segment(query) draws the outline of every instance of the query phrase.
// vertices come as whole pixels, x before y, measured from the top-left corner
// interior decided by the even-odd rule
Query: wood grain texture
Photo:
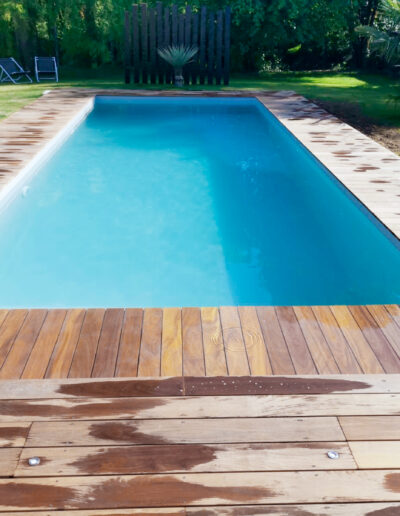
[[[144,314],[142,336],[140,353],[139,358],[138,375],[143,377],[150,376],[156,376],[160,375],[161,365],[161,343],[162,323],[163,313],[161,309],[145,309]]]
[[[201,313],[199,308],[182,308],[182,327],[183,349],[183,374],[186,376],[205,376],[205,366],[203,344],[203,339],[201,321]]]
[[[124,310],[120,309],[107,309],[104,316],[103,322],[92,372],[91,377],[113,377],[114,375],[116,362],[118,354],[121,333],[124,316]]]
[[[272,370],[259,321],[255,307],[238,307],[243,336],[245,344],[251,375],[268,375],[272,374]]]
[[[177,308],[164,308],[163,313],[162,342],[161,367],[161,376],[178,376],[183,374],[183,359],[182,328],[181,309]]]
[[[130,377],[137,376],[139,355],[142,331],[143,313],[143,309],[127,309],[125,312],[125,317],[122,330],[118,356],[116,365],[115,376],[120,377]]]
[[[226,375],[228,372],[220,320],[219,311],[217,308],[201,308],[201,314],[203,333],[203,340],[205,359],[206,375],[209,376]]]
[[[358,442],[349,442],[350,450],[359,469],[400,469],[400,441],[360,441]]]
[[[234,376],[247,375],[250,373],[249,365],[240,322],[238,311],[236,307],[220,307],[220,314],[226,358],[229,374]]]
[[[340,423],[347,440],[352,441],[358,440],[362,441],[381,440],[400,440],[400,416],[387,416],[383,417],[379,416],[347,416],[339,418]]]

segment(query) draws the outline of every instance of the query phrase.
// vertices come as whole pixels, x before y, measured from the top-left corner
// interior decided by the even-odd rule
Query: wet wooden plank
[[[118,355],[115,373],[115,377],[132,377],[137,376],[141,336],[143,317],[143,309],[126,309],[122,330]]]
[[[339,325],[359,364],[365,373],[382,373],[384,371],[376,356],[373,352],[362,333],[360,328],[350,312],[348,307],[344,306],[331,306],[331,309]]]
[[[187,507],[186,512],[186,516],[265,516],[269,515],[274,516],[364,516],[396,516],[400,511],[400,504],[396,503],[362,503],[328,504],[281,505],[234,506],[225,506],[197,508],[193,508]]]
[[[363,372],[357,361],[340,328],[338,323],[329,307],[325,306],[314,306],[312,308],[322,332],[335,358],[341,373],[345,373],[350,374]]]
[[[172,474],[165,475],[97,476],[64,477],[61,486],[58,477],[0,480],[0,510],[51,509],[74,509],[115,508],[159,506],[194,506],[224,504],[318,503],[386,501],[400,501],[400,473],[396,470],[352,471],[318,471],[318,490],[315,486],[316,473],[312,471],[303,471],[300,476],[297,472],[218,473]]]
[[[0,371],[0,379],[13,378],[19,378],[22,373],[41,328],[47,314],[47,310],[31,310],[26,317],[12,347],[9,352],[1,370]]]
[[[389,342],[400,358],[400,328],[395,321],[388,312],[383,305],[369,305],[368,309]]]
[[[0,448],[20,447],[24,447],[31,426],[31,422],[22,422],[18,423],[14,423],[10,424],[6,423],[0,423]]]
[[[400,416],[393,415],[395,416],[352,416],[340,417],[340,423],[347,440],[352,441],[361,440],[359,441],[370,440],[400,440]]]
[[[22,379],[42,378],[44,377],[48,364],[62,327],[66,316],[66,310],[50,310],[47,314],[42,327],[21,376]]]
[[[276,314],[274,307],[257,307],[257,313],[270,360],[273,374],[294,374],[295,372],[291,358],[281,329]]]
[[[21,448],[0,448],[0,477],[8,477],[13,476],[18,464],[19,458],[21,452]]]
[[[236,307],[231,307],[225,306],[220,308],[220,314],[224,345],[229,375],[239,376],[240,375],[248,375],[250,372],[246,350],[243,337],[238,311]]]
[[[238,308],[241,326],[246,349],[247,356],[249,363],[251,375],[272,375],[272,369],[264,341],[256,310],[255,307],[244,307],[240,306]]]
[[[182,308],[182,327],[183,349],[183,374],[186,376],[205,376],[205,366],[203,344],[201,321],[201,313],[199,308]]]
[[[6,468],[18,477],[126,474],[197,472],[212,472],[268,471],[332,470],[341,469],[358,469],[347,444],[338,442],[288,443],[212,444],[138,445],[133,446],[89,447],[66,447],[25,448],[18,462],[19,449],[8,449],[15,452],[2,456],[0,448],[0,474]],[[371,463],[376,450],[373,445],[367,455],[366,451],[355,448],[362,464]],[[399,458],[390,460],[392,465],[384,466],[388,461],[388,446],[383,447],[381,442],[380,448],[385,455],[381,460],[382,467],[398,468]],[[331,460],[327,455],[327,450],[336,450],[340,455],[340,460]],[[40,465],[32,468],[27,461],[33,456],[41,458]],[[395,453],[400,446],[394,446]],[[2,457],[5,463],[2,470]]]
[[[376,321],[366,307],[360,306],[354,306],[348,308],[361,329],[364,336],[382,366],[387,373],[396,373],[400,372],[400,357],[395,352]]]
[[[107,309],[105,312],[94,364],[93,366],[92,377],[102,378],[107,377],[113,377],[115,370],[123,321],[124,319],[124,309]]]
[[[163,313],[161,309],[154,308],[144,309],[144,315],[140,354],[139,357],[138,376],[147,377],[160,375],[161,359],[161,337]]]
[[[181,308],[164,308],[163,313],[162,340],[161,369],[161,376],[177,376],[183,374],[183,355],[182,332]]]
[[[28,310],[10,310],[0,329],[0,371],[9,352],[28,313]]]
[[[359,441],[357,442],[349,442],[350,449],[357,464],[360,469],[400,469],[400,441]]]
[[[82,326],[86,311],[82,309],[70,309],[67,313],[63,326],[59,335],[53,352],[48,364],[45,376],[47,378],[67,378],[78,341]]]
[[[85,316],[77,345],[68,376],[72,378],[87,378],[91,376],[99,339],[103,322],[105,311],[104,309],[88,309]]]
[[[344,436],[336,417],[303,417],[250,418],[195,419],[144,420],[98,421],[75,421],[33,422],[27,442],[27,447],[56,446],[60,447],[71,446],[92,446],[170,444],[192,444],[255,443],[333,441],[345,441]]]
[[[294,366],[297,374],[313,374],[317,373],[316,368],[293,309],[293,307],[277,307],[276,311],[283,334]]]
[[[320,374],[332,374],[339,373],[339,369],[335,360],[315,317],[311,307],[302,306],[300,307],[294,307],[294,311],[313,359],[315,366]]]
[[[113,419],[139,419],[158,418],[162,419],[239,417],[278,417],[284,412],[287,417],[326,416],[334,414],[338,416],[351,415],[395,415],[399,414],[400,394],[357,394],[335,395],[327,395],[255,396],[210,396],[163,398],[80,398],[33,400],[0,400],[0,416],[3,422],[18,421],[64,420],[73,418],[78,420]]]
[[[228,373],[221,327],[219,312],[218,308],[210,307],[201,308],[201,313],[203,336],[204,353],[205,357],[206,375],[208,376],[227,375]]]

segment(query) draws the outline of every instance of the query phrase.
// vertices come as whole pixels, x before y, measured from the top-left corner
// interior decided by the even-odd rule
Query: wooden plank
[[[203,5],[200,10],[200,31],[199,54],[199,74],[200,84],[205,84],[206,66],[206,39],[207,17],[207,8]]]
[[[163,28],[163,6],[161,1],[156,1],[156,18],[157,34],[156,49],[164,47]],[[163,85],[164,81],[164,65],[163,60],[156,52],[156,62],[158,83]]]
[[[366,340],[377,357],[384,370],[388,373],[396,373],[400,372],[400,359],[391,346],[380,327],[366,307],[360,306],[352,306],[349,309],[360,328]]]
[[[400,416],[347,416],[340,418],[340,423],[347,440],[355,441],[358,440],[362,441],[367,440],[400,440]]]
[[[221,84],[222,72],[222,51],[223,29],[223,11],[218,9],[216,18],[217,22],[216,29],[216,70],[215,74],[216,78],[216,84],[219,85]]]
[[[356,441],[348,443],[355,461],[360,469],[400,469],[400,441]]]
[[[126,309],[122,330],[118,355],[115,373],[115,377],[132,377],[137,376],[138,365],[143,317],[143,309]]]
[[[242,333],[238,311],[236,307],[220,307],[220,314],[225,352],[229,374],[237,376],[250,374],[250,372],[246,350]]]
[[[345,373],[350,374],[363,372],[357,361],[340,328],[330,308],[326,306],[316,306],[312,308],[322,332],[335,358],[341,373]]]
[[[19,458],[21,452],[21,448],[0,448],[0,477],[9,477],[13,476],[18,464]]]
[[[295,372],[291,358],[284,338],[278,320],[274,307],[257,307],[257,313],[267,349],[272,368],[273,374],[294,374]]]
[[[382,373],[384,371],[377,358],[362,334],[361,330],[349,311],[348,307],[344,306],[331,306],[331,309],[339,325],[359,364],[365,373]]]
[[[107,309],[104,316],[103,323],[97,348],[95,360],[91,377],[113,377],[114,375],[122,327],[124,316],[124,309]]]
[[[9,312],[9,311],[5,309],[1,309],[0,312],[0,328]]]
[[[30,311],[26,317],[20,330],[9,352],[1,370],[0,371],[0,379],[19,378],[22,373],[41,328],[47,314],[47,310],[40,310],[36,309]]]
[[[78,341],[84,319],[86,312],[84,309],[70,309],[67,313],[63,326],[59,335],[51,357],[48,364],[45,375],[46,378],[66,378],[70,369],[73,357]]]
[[[143,84],[147,84],[148,80],[148,26],[147,7],[147,3],[140,3],[141,18],[140,22],[141,34],[141,40],[142,62],[142,80]]]
[[[224,52],[223,69],[224,85],[229,85],[230,56],[230,37],[231,15],[231,10],[228,5],[225,9],[225,14],[224,37]]]
[[[147,376],[157,376],[160,374],[161,360],[161,337],[163,313],[161,309],[154,308],[144,309],[144,314],[142,335],[140,353],[139,357],[138,376],[146,377]]]
[[[207,62],[207,83],[212,86],[215,72],[214,71],[214,64],[215,32],[215,16],[213,12],[209,12],[208,15],[208,39]]]
[[[389,342],[396,352],[399,357],[400,355],[400,327],[397,325],[384,306],[380,305],[371,305],[367,307],[371,314],[376,321],[379,326]]]
[[[33,422],[26,446],[31,447],[53,446],[57,447],[74,446],[92,446],[170,444],[204,444],[282,442],[345,441],[344,436],[336,417],[281,417],[264,419],[260,418],[245,418],[195,419],[141,420],[133,421],[129,420],[113,421],[75,421]]]
[[[0,370],[3,365],[10,350],[17,336],[28,313],[28,310],[10,310],[5,320],[0,328]]]
[[[269,358],[267,352],[257,314],[255,307],[244,307],[240,306],[238,308],[241,326],[247,354],[251,375],[272,375],[272,370]]]
[[[57,310],[53,309],[48,312],[30,355],[21,376],[24,379],[43,378],[64,322],[67,313],[66,310]]]
[[[338,416],[357,415],[397,415],[399,411],[400,394],[360,394],[328,395],[256,396],[228,396],[220,397],[210,396],[162,398],[86,398],[82,397],[78,398],[38,400],[0,400],[0,414],[3,422],[24,421],[63,420],[73,418],[81,420],[108,419],[143,419],[152,418],[169,419],[237,417],[278,417],[284,412],[287,417],[326,416],[334,414]]]
[[[358,469],[347,444],[337,442],[287,443],[264,444],[192,444],[83,447],[63,447],[28,448],[23,450],[17,467],[18,458],[20,450],[15,448],[5,449],[14,453],[4,454],[0,451],[0,473],[7,471],[18,477],[30,477],[51,476],[129,474],[157,473],[247,471],[282,471]],[[388,459],[388,443],[378,443],[377,447],[372,446],[370,451],[356,449],[356,459],[360,458],[359,464],[373,464],[374,456],[380,448],[384,456],[379,463],[384,467],[397,468],[399,463],[399,454],[397,458]],[[340,455],[340,460],[331,460],[327,455],[327,450],[336,450]],[[42,460],[34,469],[29,464],[29,459],[33,456],[38,457]],[[394,446],[394,453],[399,449],[400,443]],[[359,466],[364,469],[370,466]],[[393,465],[384,466],[388,463]]]
[[[139,31],[139,22],[138,17],[139,19],[138,5],[133,3],[132,8],[132,38],[131,40],[133,48],[133,80],[135,84],[140,82],[140,64]]]
[[[105,311],[104,309],[88,309],[85,316],[78,342],[72,362],[70,371],[68,376],[72,378],[89,378],[91,375],[103,322]]]
[[[161,375],[164,376],[178,376],[183,374],[183,355],[181,309],[179,308],[164,308],[163,313],[162,340]]]
[[[183,375],[188,376],[205,376],[205,366],[202,335],[201,318],[201,313],[199,308],[182,308],[182,328],[183,350]]]
[[[57,477],[22,479],[0,479],[0,510],[51,509],[86,509],[101,508],[110,509],[131,507],[166,506],[196,506],[222,504],[323,503],[350,502],[356,500],[360,502],[381,501],[399,501],[399,470],[386,470],[366,471],[349,470],[351,471],[322,471],[318,473],[318,490],[315,484],[316,475],[315,471],[293,472],[221,473],[200,473],[157,475],[91,476],[63,477],[62,485]]]
[[[156,25],[155,12],[154,8],[148,8],[149,30],[149,46],[150,68],[150,80],[151,84],[156,84]]]
[[[129,509],[120,509],[112,510],[108,509],[104,510],[100,509],[94,510],[76,510],[73,512],[73,516],[99,516],[103,515],[112,516],[132,515],[145,516],[156,516],[160,515],[177,516],[186,516],[186,510],[183,508],[145,508],[135,509],[131,508]],[[24,511],[23,516],[60,516],[60,511],[44,511],[46,512],[38,511],[30,512]],[[15,512],[9,513],[2,512],[3,516],[16,516]]]
[[[293,309],[293,307],[276,307],[276,312],[291,358],[297,374],[315,374],[317,371],[308,347]]]
[[[227,366],[224,347],[218,308],[206,307],[201,308],[201,313],[203,336],[203,342],[205,359],[206,373],[207,376],[227,375]]]
[[[399,327],[400,327],[400,305],[385,305],[385,307],[388,312]]]
[[[31,426],[31,422],[22,422],[18,423],[14,423],[10,424],[6,423],[0,423],[0,448],[22,447],[24,446]]]

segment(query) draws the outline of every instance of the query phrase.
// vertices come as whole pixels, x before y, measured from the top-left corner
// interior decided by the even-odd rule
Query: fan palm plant
[[[157,50],[159,55],[174,68],[175,82],[176,87],[183,87],[183,80],[182,71],[184,66],[192,61],[199,49],[195,46],[175,45],[171,45],[164,48],[160,48]]]

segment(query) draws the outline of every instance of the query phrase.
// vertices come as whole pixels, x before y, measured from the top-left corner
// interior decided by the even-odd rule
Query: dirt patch
[[[400,129],[389,125],[382,124],[362,113],[360,107],[356,104],[344,102],[324,101],[315,99],[312,101],[320,106],[340,119],[387,148],[400,156]]]

